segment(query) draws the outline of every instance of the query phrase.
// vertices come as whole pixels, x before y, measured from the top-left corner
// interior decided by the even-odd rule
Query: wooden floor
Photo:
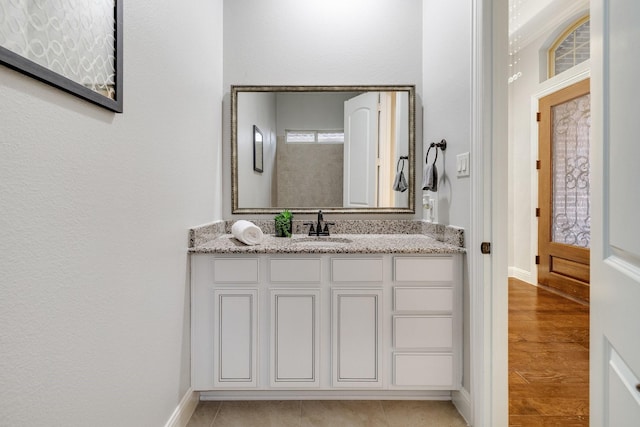
[[[589,307],[515,279],[509,279],[509,426],[589,426]]]

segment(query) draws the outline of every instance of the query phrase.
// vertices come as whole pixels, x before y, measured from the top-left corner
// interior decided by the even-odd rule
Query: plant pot
[[[277,220],[275,223],[275,236],[278,237],[291,237],[292,235],[292,221],[287,221],[287,222],[284,227],[281,222],[280,224]]]

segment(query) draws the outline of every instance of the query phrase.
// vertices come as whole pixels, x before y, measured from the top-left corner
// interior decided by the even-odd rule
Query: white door
[[[344,177],[343,198],[345,207],[377,207],[376,192],[378,176],[377,170],[378,146],[378,116],[379,92],[367,92],[344,102],[344,130],[345,134],[344,151]]]
[[[640,68],[640,24],[640,3],[636,0],[591,0],[592,60],[592,213],[591,288],[591,365],[591,406],[590,421],[592,426],[628,427],[640,424],[640,227],[637,222],[640,209],[640,169],[638,165],[640,158],[640,123],[638,119],[640,94],[637,75]]]

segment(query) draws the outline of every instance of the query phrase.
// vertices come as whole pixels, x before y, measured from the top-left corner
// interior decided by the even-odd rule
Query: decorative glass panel
[[[566,36],[563,40],[556,42],[553,54],[554,68],[554,75],[565,71],[590,58],[590,21],[588,20],[580,25]]]
[[[553,126],[553,140],[552,144],[553,160],[553,213],[552,242],[568,244],[588,248],[590,243],[590,195],[589,174],[590,170],[589,153],[590,109],[590,95],[588,94],[556,106],[552,108]]]

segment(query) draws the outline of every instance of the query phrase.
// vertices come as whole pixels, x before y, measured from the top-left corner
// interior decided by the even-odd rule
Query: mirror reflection
[[[415,98],[413,86],[367,86],[333,87],[233,86],[231,95],[232,107],[232,213],[262,213],[277,212],[284,208],[300,212],[311,212],[321,209],[331,212],[414,212],[413,170],[415,139]],[[262,168],[258,172],[254,166],[255,154],[254,131],[258,127],[262,134]],[[407,186],[396,185],[400,171]]]

